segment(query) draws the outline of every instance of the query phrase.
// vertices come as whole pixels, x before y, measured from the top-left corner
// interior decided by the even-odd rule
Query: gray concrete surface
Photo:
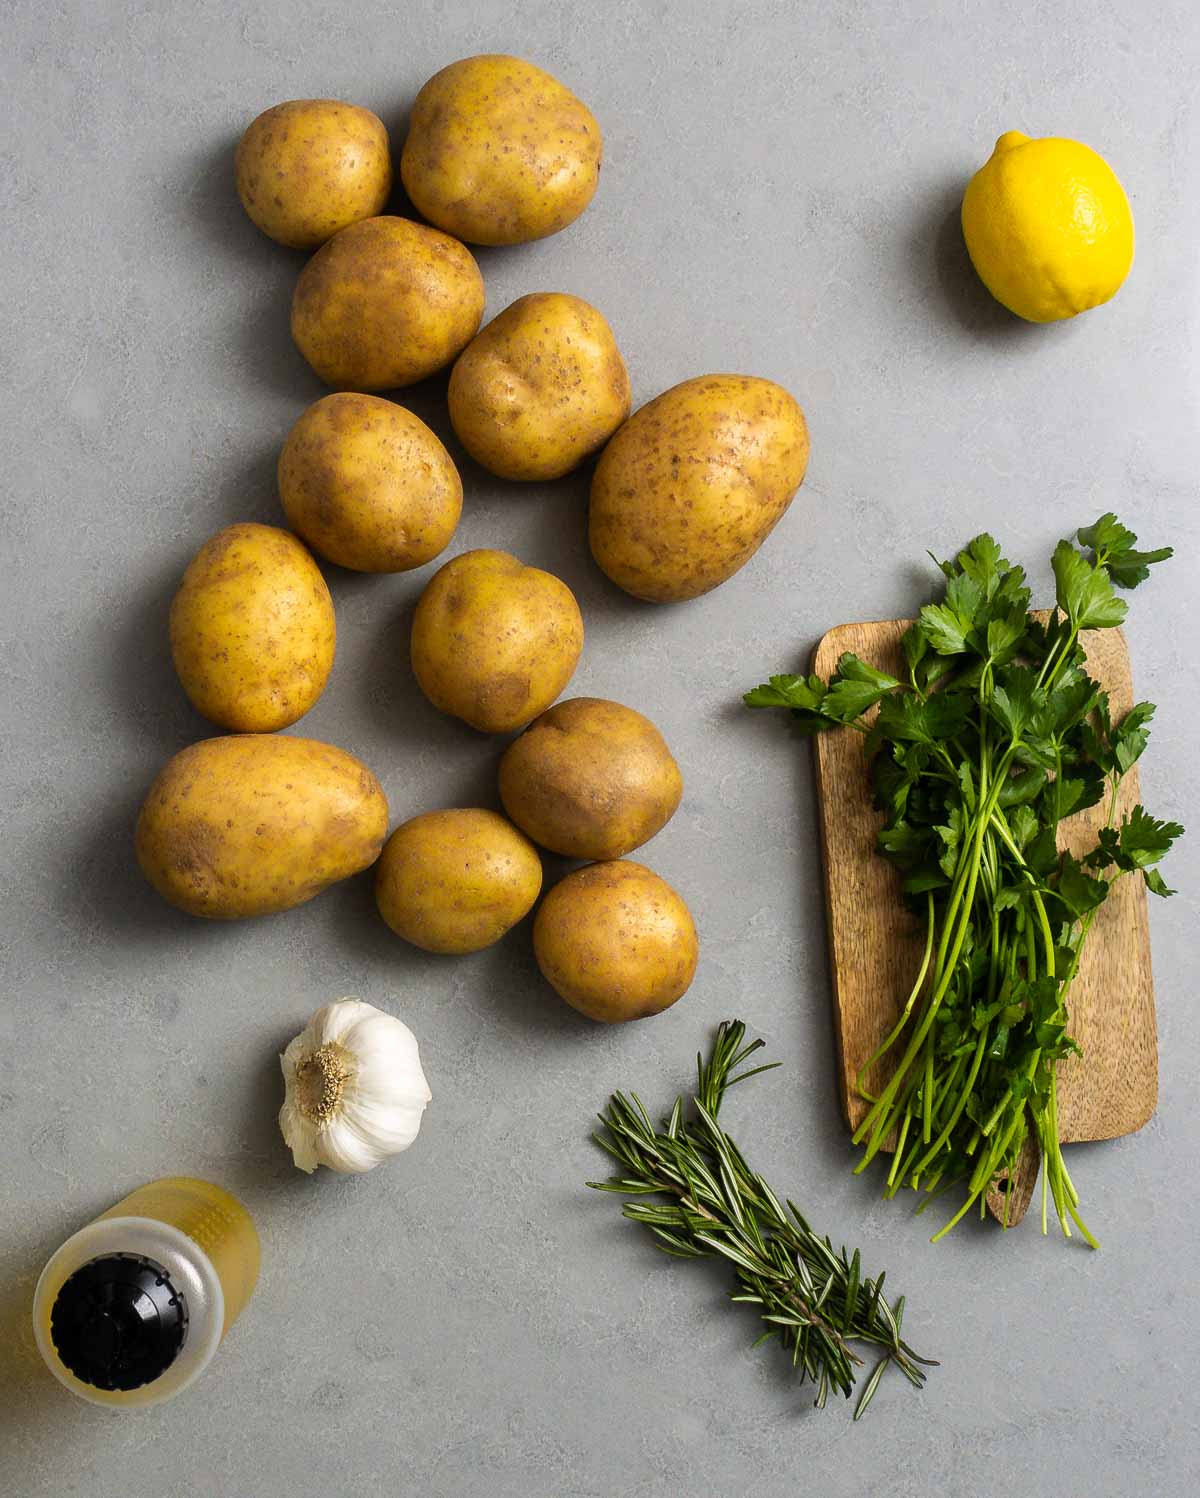
[[[0,82],[3,481],[0,485],[0,982],[0,1488],[8,1498],[247,1498],[420,1493],[436,1498],[716,1498],[864,1493],[1182,1498],[1197,1473],[1196,1081],[1200,1052],[1193,960],[1199,835],[1169,865],[1177,898],[1152,910],[1162,1061],[1160,1111],[1140,1136],[1070,1152],[1102,1252],[975,1224],[932,1249],[926,1224],[855,1176],[836,1104],[810,762],[782,726],[741,712],[741,689],[798,661],[833,622],[905,613],[931,584],[924,555],[990,527],[1030,564],[1043,598],[1054,539],[1110,506],[1180,556],[1134,604],[1129,632],[1139,689],[1162,705],[1143,788],[1158,813],[1195,821],[1197,360],[1197,12],[1186,0],[1141,4],[614,4],[7,0]],[[286,429],[319,389],[287,338],[287,301],[302,258],[260,238],[233,196],[230,151],[249,118],[278,99],[331,93],[375,108],[400,138],[414,90],[445,62],[484,49],[528,54],[578,89],[604,124],[603,185],[585,218],[554,240],[481,255],[492,313],[526,290],[569,289],[598,303],[616,327],[640,402],[686,376],[715,369],[762,373],[790,386],[810,414],[814,456],[802,494],[758,560],[716,594],[677,609],[640,606],[605,583],[585,550],[585,477],[546,488],[504,486],[464,462],[468,507],[452,550],[495,544],[560,573],[579,594],[589,638],[572,690],[628,700],[661,723],[688,777],[682,811],[643,855],[692,902],[704,943],[695,989],[663,1018],[617,1031],[589,1026],[540,984],[525,927],[497,949],[460,961],[429,959],[389,936],[361,879],[259,924],[203,925],[171,912],[141,883],[129,851],[133,813],[160,761],[207,730],[171,676],[165,610],[184,561],[210,532],[235,518],[278,521],[273,462]],[[818,1414],[711,1274],[662,1259],[584,1180],[601,1170],[588,1119],[615,1084],[667,1101],[715,1021],[744,1015],[786,1065],[730,1104],[729,1120],[761,1168],[908,1295],[912,1340],[943,1361],[922,1396],[891,1379],[860,1426],[842,1405]],[[34,1363],[26,1309],[39,1266],[62,1237],[138,1183],[174,1171],[209,1175],[244,1195],[264,1236],[262,1287],[201,1386],[159,1413],[110,1419],[63,1396]],[[962,186],[1004,129],[1093,142],[1128,184],[1138,224],[1137,267],[1117,302],[1065,326],[1031,329],[993,305],[969,272],[954,219]],[[406,664],[406,618],[430,570],[394,579],[331,573],[341,638],[330,688],[299,730],[352,748],[381,773],[397,820],[438,805],[493,801],[497,745],[437,715],[417,693]],[[277,1139],[278,1050],[316,1005],[348,992],[395,1010],[417,1031],[435,1098],[416,1148],[363,1179],[300,1176]],[[446,434],[438,384],[410,402]]]

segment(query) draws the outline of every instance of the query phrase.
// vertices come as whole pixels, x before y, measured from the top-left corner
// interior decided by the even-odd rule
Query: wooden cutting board
[[[871,803],[862,735],[849,730],[832,730],[814,738],[832,973],[840,1091],[847,1121],[853,1130],[868,1110],[856,1087],[856,1075],[895,1022],[920,963],[925,931],[900,900],[898,873],[873,850],[881,818]],[[1060,1064],[1058,1102],[1063,1142],[1106,1139],[1138,1131],[1152,1116],[1157,1103],[1158,1065],[1146,889],[1140,877],[1121,878],[1094,921],[1069,1001],[1070,1030],[1084,1054]],[[907,621],[844,624],[824,635],[815,652],[812,670],[824,678],[833,672],[842,653],[849,650],[897,676],[904,676],[900,643]],[[1129,653],[1121,631],[1110,629],[1088,635],[1088,664],[1091,674],[1109,691],[1114,718],[1127,711],[1133,701]],[[1090,845],[1107,812],[1103,803],[1064,823],[1062,843],[1077,852]],[[1032,1140],[1015,1178],[1009,1222],[1019,1221],[1027,1207],[1040,1163]],[[1139,801],[1137,766],[1124,778],[1117,810],[1119,816]],[[878,1092],[890,1073],[886,1057],[866,1078],[868,1090]],[[997,1216],[1001,1193],[994,1192],[988,1202]]]

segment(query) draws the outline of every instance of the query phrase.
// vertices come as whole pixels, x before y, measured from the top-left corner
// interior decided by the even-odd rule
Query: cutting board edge
[[[812,763],[816,791],[827,941],[827,962],[830,978],[838,1091],[843,1119],[847,1128],[852,1132],[867,1112],[867,1103],[851,1092],[847,1073],[843,1018],[844,1010],[840,971],[836,951],[835,905],[832,886],[832,861],[828,847],[827,822],[824,809],[827,792],[824,763],[818,740],[812,740]],[[831,674],[842,651],[833,647],[837,637],[863,625],[885,626],[898,621],[874,620],[857,625],[844,623],[832,627],[819,638],[811,653],[810,671],[826,677]],[[834,656],[830,661],[822,658],[828,654]]]

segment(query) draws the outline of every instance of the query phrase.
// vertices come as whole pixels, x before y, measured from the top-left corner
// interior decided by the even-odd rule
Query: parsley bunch
[[[806,735],[844,724],[865,735],[875,802],[885,817],[877,848],[899,870],[905,894],[925,913],[925,954],[897,1024],[859,1075],[859,1089],[872,1106],[854,1134],[863,1171],[890,1136],[896,1143],[885,1194],[892,1196],[905,1184],[933,1193],[965,1186],[965,1201],[934,1238],[940,1238],[1007,1173],[1009,1194],[1027,1131],[1034,1130],[1043,1155],[1042,1224],[1046,1230],[1048,1192],[1068,1238],[1072,1221],[1093,1248],[1059,1144],[1056,1093],[1057,1064],[1079,1050],[1068,1032],[1068,998],[1093,918],[1118,878],[1138,874],[1157,896],[1171,894],[1156,867],[1183,828],[1151,817],[1140,804],[1116,821],[1119,783],[1145,750],[1155,705],[1141,702],[1114,722],[1105,691],[1087,674],[1082,632],[1121,625],[1128,607],[1115,589],[1135,587],[1172,551],[1137,551],[1136,536],[1109,513],[1055,548],[1056,608],[1045,623],[1032,613],[1024,570],[1008,561],[991,535],[978,535],[953,561],[938,563],[947,581],[943,601],[926,605],[902,639],[907,679],[901,681],[847,652],[832,677],[776,676],[745,695],[748,706],[789,708]],[[1082,859],[1058,850],[1059,822],[1104,800],[1109,814],[1093,848]],[[863,1077],[882,1056],[897,1054],[891,1077],[877,1097],[865,1092]]]

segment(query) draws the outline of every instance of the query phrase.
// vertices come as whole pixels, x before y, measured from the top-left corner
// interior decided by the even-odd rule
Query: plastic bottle
[[[161,1403],[186,1389],[206,1368],[221,1340],[250,1298],[259,1273],[259,1240],[249,1213],[235,1197],[212,1183],[188,1177],[170,1177],[140,1187],[68,1239],[49,1260],[40,1277],[34,1294],[33,1317],[37,1348],[57,1380],[82,1399],[114,1409],[128,1409]]]

